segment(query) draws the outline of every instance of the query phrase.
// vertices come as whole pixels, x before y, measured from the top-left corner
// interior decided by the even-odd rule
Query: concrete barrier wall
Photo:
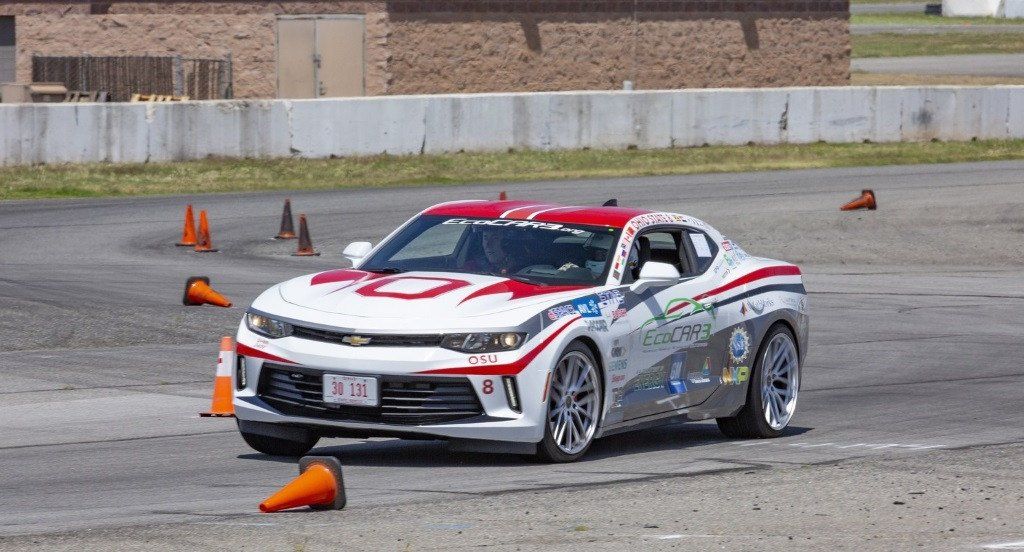
[[[417,96],[314,100],[221,101],[147,104],[0,104],[0,165],[99,162],[151,162],[222,157],[293,157],[316,158],[381,154],[426,154],[468,151],[658,148],[723,145],[829,142],[874,142],[1024,138],[1024,86],[989,87],[850,87],[763,89],[715,89],[627,92],[578,92]]]

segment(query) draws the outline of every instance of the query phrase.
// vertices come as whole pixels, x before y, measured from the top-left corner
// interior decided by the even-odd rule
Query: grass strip
[[[209,160],[169,163],[57,165],[0,168],[0,199],[24,199],[289,190],[309,190],[592,178],[841,167],[1024,159],[1024,140],[1003,141],[831,144],[759,146],[721,146],[651,150],[595,150],[552,152],[467,153],[417,156],[381,156],[317,160],[295,159],[259,160]]]
[[[857,58],[917,56],[998,53],[1024,53],[1024,32],[1020,33],[952,33],[930,34],[907,34],[885,33],[852,36],[852,57]]]

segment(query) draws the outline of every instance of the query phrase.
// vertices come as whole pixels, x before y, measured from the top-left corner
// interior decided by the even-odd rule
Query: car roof
[[[422,212],[427,215],[454,216],[477,218],[502,218],[514,220],[529,220],[554,223],[608,226],[622,228],[634,217],[654,212],[650,210],[624,207],[578,206],[526,201],[501,201],[467,200],[438,204]]]

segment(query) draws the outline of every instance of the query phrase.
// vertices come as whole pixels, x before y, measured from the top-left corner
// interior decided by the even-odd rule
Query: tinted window
[[[421,216],[394,236],[359,268],[371,271],[436,271],[487,274],[514,278],[541,284],[574,285],[595,285],[604,283],[620,229],[608,227],[572,225],[503,219],[486,219],[433,216]]]

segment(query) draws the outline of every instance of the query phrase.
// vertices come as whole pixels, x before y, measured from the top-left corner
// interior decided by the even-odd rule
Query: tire
[[[720,430],[725,436],[732,438],[773,438],[780,435],[792,419],[796,408],[800,382],[799,357],[794,336],[785,324],[776,323],[769,330],[759,347],[754,367],[748,386],[746,402],[741,410],[733,417],[717,418],[717,423]],[[788,378],[783,389],[781,376],[777,379],[773,378],[770,389],[766,380],[765,370],[766,359],[774,371],[782,373],[781,362],[788,362]],[[772,394],[779,396],[774,408],[765,409],[765,398],[772,402]],[[781,353],[786,358],[777,358],[775,363],[771,363],[772,358]],[[780,352],[784,347],[788,352]]]
[[[239,429],[240,434],[244,440],[252,449],[265,454],[273,456],[300,457],[304,455],[315,446],[319,439],[319,435],[309,432],[304,440],[294,440],[247,432]]]
[[[593,442],[601,412],[603,381],[599,366],[589,348],[575,340],[561,354],[553,369],[548,391],[547,408],[544,423],[544,436],[537,447],[537,458],[543,462],[560,463],[573,462],[584,456]],[[583,384],[575,387],[581,379]],[[573,438],[577,435],[581,436],[579,440]]]

